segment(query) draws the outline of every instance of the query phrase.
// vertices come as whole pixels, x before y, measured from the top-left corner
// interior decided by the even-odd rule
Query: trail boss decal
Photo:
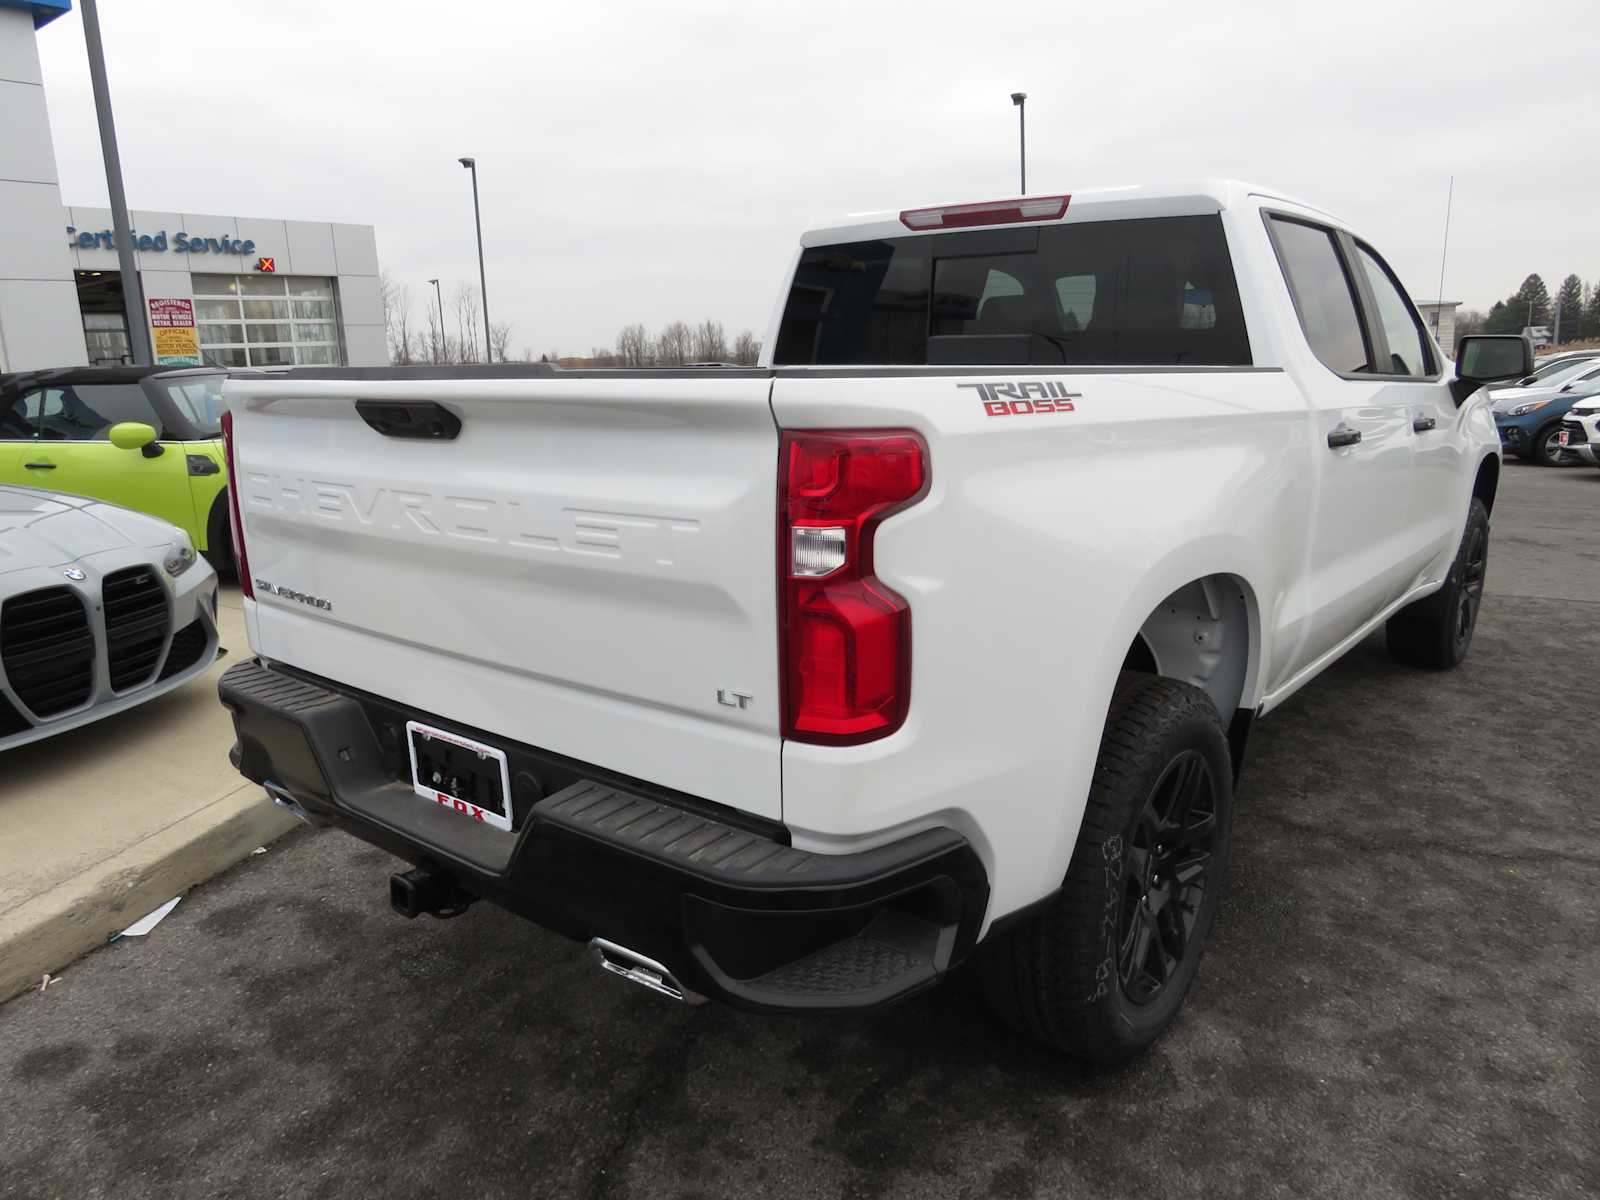
[[[958,383],[957,388],[970,388],[977,391],[986,413],[989,417],[1074,412],[1076,400],[1081,399],[1081,394],[1069,391],[1059,382],[1049,380],[997,383]]]

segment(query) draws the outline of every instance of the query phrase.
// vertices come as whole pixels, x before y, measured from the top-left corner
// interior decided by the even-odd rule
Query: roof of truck
[[[1337,216],[1281,190],[1232,179],[1209,178],[1170,181],[1165,183],[1116,185],[1066,189],[1062,192],[1029,193],[1029,197],[1065,194],[1070,197],[1065,214],[1056,219],[1012,224],[1067,224],[1076,221],[1124,219],[1157,216],[1210,214],[1251,202],[1287,205],[1323,215],[1334,224],[1345,224]],[[901,222],[901,211],[941,206],[917,204],[902,210],[885,210],[847,214],[841,218],[817,223],[804,232],[802,245],[825,245],[839,242],[943,232],[940,228],[914,232]],[[951,205],[974,203],[976,199],[944,201]]]

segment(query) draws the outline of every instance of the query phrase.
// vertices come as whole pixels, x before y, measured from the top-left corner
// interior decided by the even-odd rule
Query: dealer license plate
[[[507,831],[512,829],[509,780],[506,754],[495,747],[410,720],[406,726],[415,793],[424,798],[460,813],[464,817]]]
[[[1558,432],[1557,444],[1561,447],[1566,447],[1569,442],[1569,431],[1562,430]]]

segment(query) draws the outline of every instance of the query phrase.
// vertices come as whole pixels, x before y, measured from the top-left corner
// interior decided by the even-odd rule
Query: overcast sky
[[[384,268],[423,305],[429,276],[476,284],[469,178],[455,158],[479,158],[491,316],[514,323],[512,347],[579,353],[611,343],[621,325],[712,318],[762,335],[800,228],[838,213],[1014,195],[1018,130],[1009,92],[1027,91],[1030,192],[1228,174],[1288,190],[1350,219],[1392,262],[1418,301],[1436,296],[1448,177],[1456,181],[1445,294],[1483,309],[1538,270],[1553,290],[1567,272],[1600,280],[1600,6],[1593,1],[1308,4],[1298,0],[1083,4],[1057,0],[998,3],[682,3],[371,2],[348,0],[101,0],[101,15],[129,203],[133,208],[373,223]],[[40,31],[39,41],[64,203],[107,203],[80,21],[76,10]]]

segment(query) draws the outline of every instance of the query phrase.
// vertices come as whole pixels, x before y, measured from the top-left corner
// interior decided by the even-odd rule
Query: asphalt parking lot
[[[113,944],[68,969],[60,983],[0,1007],[0,1194],[7,1197],[438,1196],[936,1196],[1240,1197],[1593,1196],[1600,1192],[1600,799],[1594,763],[1600,640],[1600,471],[1507,465],[1494,523],[1488,592],[1470,661],[1442,676],[1395,667],[1375,637],[1259,726],[1237,802],[1235,865],[1219,926],[1183,1018],[1149,1056],[1126,1068],[1096,1072],[1045,1054],[989,1019],[968,974],[883,1015],[843,1020],[763,1019],[712,1006],[688,1010],[596,973],[579,947],[481,905],[454,922],[402,921],[387,909],[388,856],[336,833],[296,833],[191,894],[149,938]]]

